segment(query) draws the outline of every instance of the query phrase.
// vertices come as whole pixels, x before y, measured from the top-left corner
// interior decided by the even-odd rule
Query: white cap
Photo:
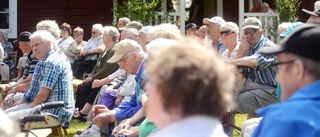
[[[222,18],[218,16],[215,16],[210,19],[208,18],[204,18],[203,21],[204,24],[208,24],[209,22],[214,23],[221,25],[227,22]]]

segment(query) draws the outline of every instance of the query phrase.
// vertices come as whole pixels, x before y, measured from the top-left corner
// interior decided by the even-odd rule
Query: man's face
[[[196,37],[197,33],[197,29],[195,28],[190,28],[192,29],[188,29],[186,32],[186,36]]]
[[[124,54],[124,55],[118,62],[119,65],[121,69],[125,70],[127,73],[132,74],[136,74],[138,70],[138,68],[140,64],[137,64],[136,60],[138,55],[137,53],[133,52],[129,53]]]
[[[24,55],[27,51],[26,52],[26,47],[27,45],[28,47],[27,42],[20,41],[18,42],[19,46],[19,47],[23,54],[24,52]]]
[[[258,43],[262,36],[263,30],[261,29],[249,28],[247,28],[243,30],[244,34],[244,39],[248,41],[250,46],[253,47]]]
[[[277,82],[279,82],[281,87],[281,100],[284,101],[288,99],[293,93],[299,89],[297,85],[297,82],[294,71],[294,59],[290,58],[286,53],[282,53],[278,55],[278,63],[284,62],[288,62],[289,63],[284,63],[280,65],[277,66],[277,70],[278,70],[276,78]]]
[[[212,39],[216,39],[220,38],[219,29],[220,31],[220,25],[218,24],[209,22],[209,24],[207,24],[207,32],[208,34],[207,35]]]
[[[76,41],[82,41],[83,39],[83,34],[79,32],[75,32],[74,31],[73,36]]]
[[[307,23],[311,23],[320,24],[320,17],[311,15],[307,21]]]
[[[50,50],[50,42],[44,43],[40,37],[38,36],[30,40],[30,43],[32,48],[33,54],[37,59],[42,60],[43,60],[45,56]]]

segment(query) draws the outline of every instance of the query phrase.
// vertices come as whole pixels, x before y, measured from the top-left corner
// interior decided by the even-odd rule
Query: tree
[[[155,18],[154,18],[158,10],[160,10],[160,5],[159,7],[160,1],[161,0],[129,0],[125,2],[121,3],[118,2],[118,0],[113,0],[114,4],[114,6],[113,10],[117,18],[126,17],[130,18],[130,20],[140,21],[143,25],[146,25],[151,23],[155,21]]]
[[[296,22],[298,18],[297,15],[297,11],[300,6],[301,2],[300,0],[275,0],[276,9],[280,14],[280,22]]]

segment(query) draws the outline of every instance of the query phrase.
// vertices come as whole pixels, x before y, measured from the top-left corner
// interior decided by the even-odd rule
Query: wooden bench
[[[83,81],[84,80],[77,79],[73,79],[73,91],[76,92],[77,92],[78,85],[82,83]]]

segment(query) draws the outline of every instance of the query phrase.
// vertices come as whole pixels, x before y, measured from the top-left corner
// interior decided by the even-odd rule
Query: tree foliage
[[[280,22],[296,22],[298,18],[297,15],[297,11],[300,6],[301,2],[301,0],[275,0],[276,9],[280,14]]]
[[[130,20],[133,20],[141,22],[144,25],[149,24],[155,20],[154,17],[155,16],[157,11],[160,10],[160,5],[159,7],[160,1],[161,0],[129,0],[122,3],[119,3],[118,0],[113,0],[114,4],[114,6],[113,10],[117,18],[126,17],[130,18]]]

